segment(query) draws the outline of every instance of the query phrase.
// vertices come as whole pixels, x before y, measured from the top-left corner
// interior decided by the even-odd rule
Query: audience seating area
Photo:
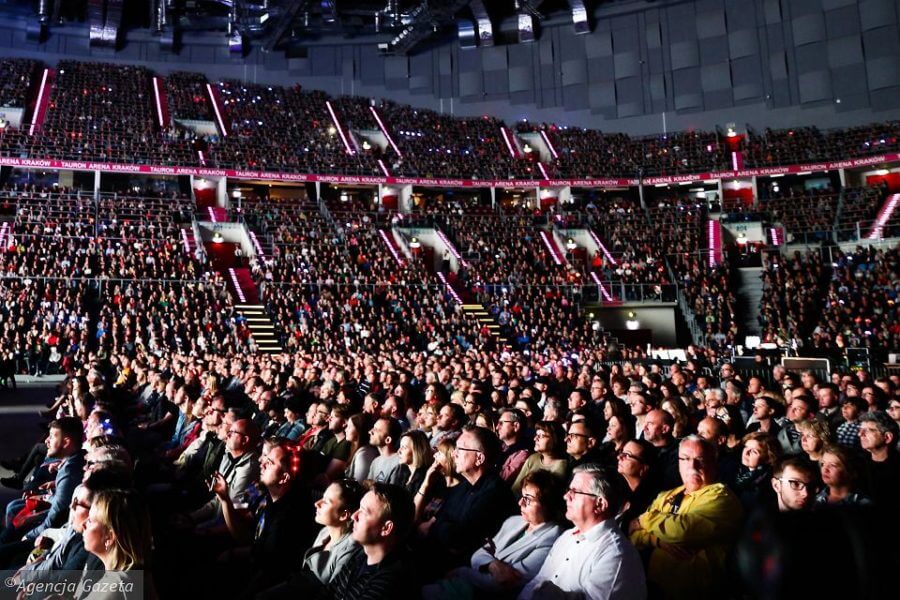
[[[24,108],[28,101],[28,94],[39,69],[39,62],[34,60],[18,59],[10,59],[2,58],[0,62],[0,107],[17,107]]]
[[[214,82],[223,105],[229,135],[202,136],[172,124],[158,128],[149,69],[124,65],[60,61],[51,90],[51,102],[42,132],[32,139],[17,131],[0,131],[0,152],[37,158],[89,159],[167,165],[200,166],[195,146],[204,149],[206,166],[294,172],[382,176],[377,160],[382,157],[393,175],[494,180],[543,178],[543,174],[529,158],[511,155],[500,130],[504,123],[492,117],[459,118],[388,101],[346,97],[333,99],[321,92],[232,81]],[[571,178],[656,176],[731,169],[733,149],[742,152],[747,167],[766,167],[869,156],[900,150],[900,123],[894,121],[832,131],[811,127],[757,132],[751,129],[746,136],[726,139],[720,132],[690,131],[636,138],[621,134],[522,121],[510,128],[521,133],[544,131],[559,156],[544,165],[550,176]],[[177,71],[165,78],[165,90],[172,117],[183,120],[214,120],[204,75]],[[25,106],[41,64],[34,61],[4,59],[0,85],[6,105]],[[366,149],[354,130],[379,131],[369,107],[374,105],[402,157],[388,144],[384,152],[375,144]],[[353,153],[349,153],[324,103],[330,100]]]

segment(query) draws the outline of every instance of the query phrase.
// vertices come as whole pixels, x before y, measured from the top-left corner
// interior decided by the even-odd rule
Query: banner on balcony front
[[[300,174],[253,170],[125,164],[108,162],[4,157],[0,156],[0,165],[33,169],[72,170],[128,173],[169,176],[190,175],[198,177],[226,177],[240,179],[291,183],[318,182],[336,184],[371,185],[385,184],[408,185],[427,187],[489,187],[500,188],[523,187],[626,187],[643,185],[674,184],[736,178],[818,172],[875,165],[900,161],[900,154],[885,154],[869,157],[821,163],[725,171],[644,178],[643,180],[607,178],[601,179],[485,180],[401,177]]]

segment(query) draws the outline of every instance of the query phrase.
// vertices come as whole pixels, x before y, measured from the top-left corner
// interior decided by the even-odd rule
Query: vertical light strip
[[[501,131],[502,135],[507,147],[510,154],[513,158],[516,158],[516,154],[514,149],[509,138],[507,131],[505,127],[501,127]]]
[[[385,230],[381,229],[380,228],[379,233],[382,239],[399,265],[402,266],[405,264],[403,260],[399,255],[393,245],[388,238]]]
[[[208,212],[210,216],[210,220],[214,223],[218,222],[217,221],[216,214],[213,207],[209,206],[211,207],[208,207]]]
[[[716,236],[716,221],[711,218],[708,222],[708,246],[709,254],[708,263],[710,268],[715,267],[718,262],[716,254],[717,243]]]
[[[378,163],[382,171],[386,177],[391,177],[391,176],[388,170],[383,161],[384,160],[378,159]]]
[[[265,257],[264,253],[258,240],[256,235],[253,231],[248,229],[249,234],[255,248],[256,248],[257,254],[260,258],[264,259]]]
[[[540,134],[542,138],[545,142],[552,156],[556,159],[559,157],[554,147],[549,138],[544,130],[540,130]]]
[[[542,174],[545,179],[550,179],[550,178],[542,162],[538,162],[538,167]]]
[[[612,302],[614,299],[604,285],[595,272],[591,272],[591,276],[598,287],[604,299],[608,302]]]
[[[29,131],[29,135],[33,137],[37,123],[43,111],[44,94],[46,93],[47,82],[49,74],[49,68],[45,68],[43,74],[38,96],[35,107],[35,111]]]
[[[402,154],[389,133],[387,128],[384,124],[382,120],[374,107],[370,106],[369,108],[375,119],[380,128],[384,134],[389,143],[396,153],[402,158]]]
[[[190,245],[188,236],[186,228],[181,230],[182,234],[182,239],[184,247],[185,252],[186,254],[190,254]]]
[[[332,106],[330,101],[326,101],[326,106],[329,112],[335,126],[342,140],[346,150],[349,155],[353,155],[356,153],[350,145],[346,136],[340,124],[336,114]]]
[[[598,237],[592,230],[588,230],[590,235],[609,261],[616,267],[618,263]]]
[[[871,231],[866,237],[870,240],[878,239],[883,236],[883,229],[892,216],[893,213],[900,199],[900,194],[893,194],[885,203],[878,215]]]
[[[206,86],[210,99],[210,101],[213,107],[216,118],[221,132],[224,138],[228,135],[221,112],[215,97],[211,84],[207,82]]]
[[[461,298],[447,280],[443,272],[438,272],[437,274],[439,279],[442,281],[454,299],[456,303],[461,305],[463,303]]]
[[[229,268],[229,273],[231,277],[234,286],[241,302],[244,303],[246,302],[246,298],[242,290],[236,275],[235,268]]]
[[[153,83],[155,99],[158,117],[159,124],[161,128],[165,128],[164,118],[161,99],[160,97],[159,80],[158,76],[153,78]]]
[[[545,245],[548,249],[550,253],[553,258],[556,265],[562,265],[563,262],[558,255],[548,238],[549,237],[547,233],[542,230],[540,234]]]

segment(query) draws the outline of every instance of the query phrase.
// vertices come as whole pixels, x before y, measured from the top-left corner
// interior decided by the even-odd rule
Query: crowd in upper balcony
[[[32,139],[17,130],[0,130],[0,148],[16,156],[103,160],[144,164],[200,166],[199,150],[206,166],[312,173],[383,176],[379,158],[392,175],[490,180],[545,178],[535,159],[539,153],[525,153],[525,142],[514,135],[543,132],[549,145],[542,166],[551,178],[634,177],[719,171],[733,168],[732,151],[741,152],[746,167],[765,167],[869,156],[898,151],[900,123],[893,121],[831,131],[808,127],[780,130],[748,131],[747,135],[727,136],[716,131],[686,131],[639,137],[553,124],[516,123],[506,140],[501,132],[503,122],[493,117],[458,117],[384,100],[352,97],[331,98],[322,92],[291,87],[261,85],[231,80],[214,83],[226,131],[210,135],[173,124],[159,124],[150,71],[143,67],[61,60],[51,87],[49,107],[41,133]],[[215,122],[205,75],[178,71],[166,78],[164,89],[173,119]],[[31,101],[37,70],[35,61],[4,60],[0,84],[10,105],[24,106]],[[394,146],[384,139],[371,108],[376,110]],[[331,99],[337,124],[324,104]]]

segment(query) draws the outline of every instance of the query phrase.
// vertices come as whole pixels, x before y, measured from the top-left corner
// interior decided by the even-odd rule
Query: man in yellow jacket
[[[740,530],[742,522],[742,507],[737,497],[723,484],[716,481],[716,449],[699,436],[689,436],[681,441],[678,451],[679,470],[683,485],[660,494],[643,514],[629,524],[629,534],[634,545],[640,550],[651,552],[647,572],[648,582],[659,589],[664,598],[706,598],[721,597],[720,589],[728,553]]]

